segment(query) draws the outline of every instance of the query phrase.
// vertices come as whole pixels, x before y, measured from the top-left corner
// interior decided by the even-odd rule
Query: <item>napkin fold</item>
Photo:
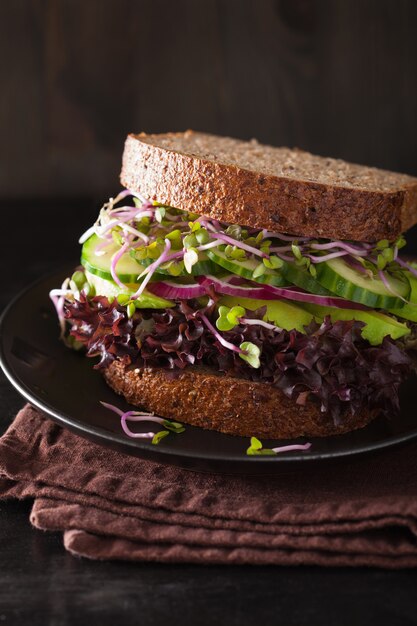
[[[210,564],[256,564],[346,566],[375,566],[388,568],[417,567],[417,442],[377,454],[348,461],[305,466],[302,471],[290,471],[272,476],[247,476],[198,473],[125,455],[89,442],[47,419],[28,404],[22,409],[0,441],[0,498],[34,498],[30,521],[36,527],[44,530],[62,531],[65,548],[75,555],[96,559],[113,559]]]

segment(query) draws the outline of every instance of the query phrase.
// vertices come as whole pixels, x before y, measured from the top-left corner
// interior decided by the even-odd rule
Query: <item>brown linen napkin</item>
[[[64,531],[64,546],[74,554],[97,559],[121,559],[171,562],[267,564],[361,565],[395,568],[417,566],[417,443],[348,462],[314,466],[305,471],[259,477],[201,474],[124,455],[91,443],[56,425],[28,405],[20,412],[7,432],[0,440],[0,498],[35,498],[31,516],[32,524],[40,529]]]

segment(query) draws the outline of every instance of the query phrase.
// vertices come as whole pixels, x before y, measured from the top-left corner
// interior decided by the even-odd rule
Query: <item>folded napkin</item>
[[[310,466],[303,471],[280,473],[275,476],[238,476],[197,473],[124,455],[92,443],[58,426],[27,404],[0,440],[0,498],[35,498],[30,520],[37,528],[63,532],[65,548],[74,554],[95,559],[123,559],[144,561],[247,564],[314,565],[334,566],[359,565],[395,568],[417,566],[417,443],[349,461]]]

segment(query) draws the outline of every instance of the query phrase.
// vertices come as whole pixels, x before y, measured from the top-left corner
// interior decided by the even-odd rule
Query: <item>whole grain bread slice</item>
[[[106,381],[117,393],[124,396],[129,403],[151,411],[161,416],[196,426],[229,434],[248,437],[253,436],[276,439],[289,439],[301,436],[327,436],[345,433],[367,425],[376,415],[368,410],[356,416],[347,415],[337,427],[331,418],[322,414],[318,405],[310,401],[304,406],[297,405],[271,384],[251,381],[220,374],[208,368],[192,367],[176,373],[175,377],[164,369],[141,369],[127,366],[120,360],[116,360],[103,372]]]
[[[183,133],[129,135],[126,140],[121,175],[122,184],[147,198],[178,208],[206,215],[221,221],[300,235],[363,241],[376,241],[383,238],[394,239],[417,222],[417,178],[405,175],[313,155],[297,149],[280,148],[263,145],[254,140],[245,141],[188,131]]]

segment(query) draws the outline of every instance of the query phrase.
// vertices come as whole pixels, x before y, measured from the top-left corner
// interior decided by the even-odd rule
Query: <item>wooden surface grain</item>
[[[415,35],[417,3],[410,0],[233,0],[58,0],[18,0],[0,3],[0,74],[2,90],[0,101],[0,197],[107,195],[117,188],[123,142],[128,131],[159,132],[191,128],[282,145],[297,146],[328,156],[334,156],[413,174],[417,174],[417,80],[417,39]]]

